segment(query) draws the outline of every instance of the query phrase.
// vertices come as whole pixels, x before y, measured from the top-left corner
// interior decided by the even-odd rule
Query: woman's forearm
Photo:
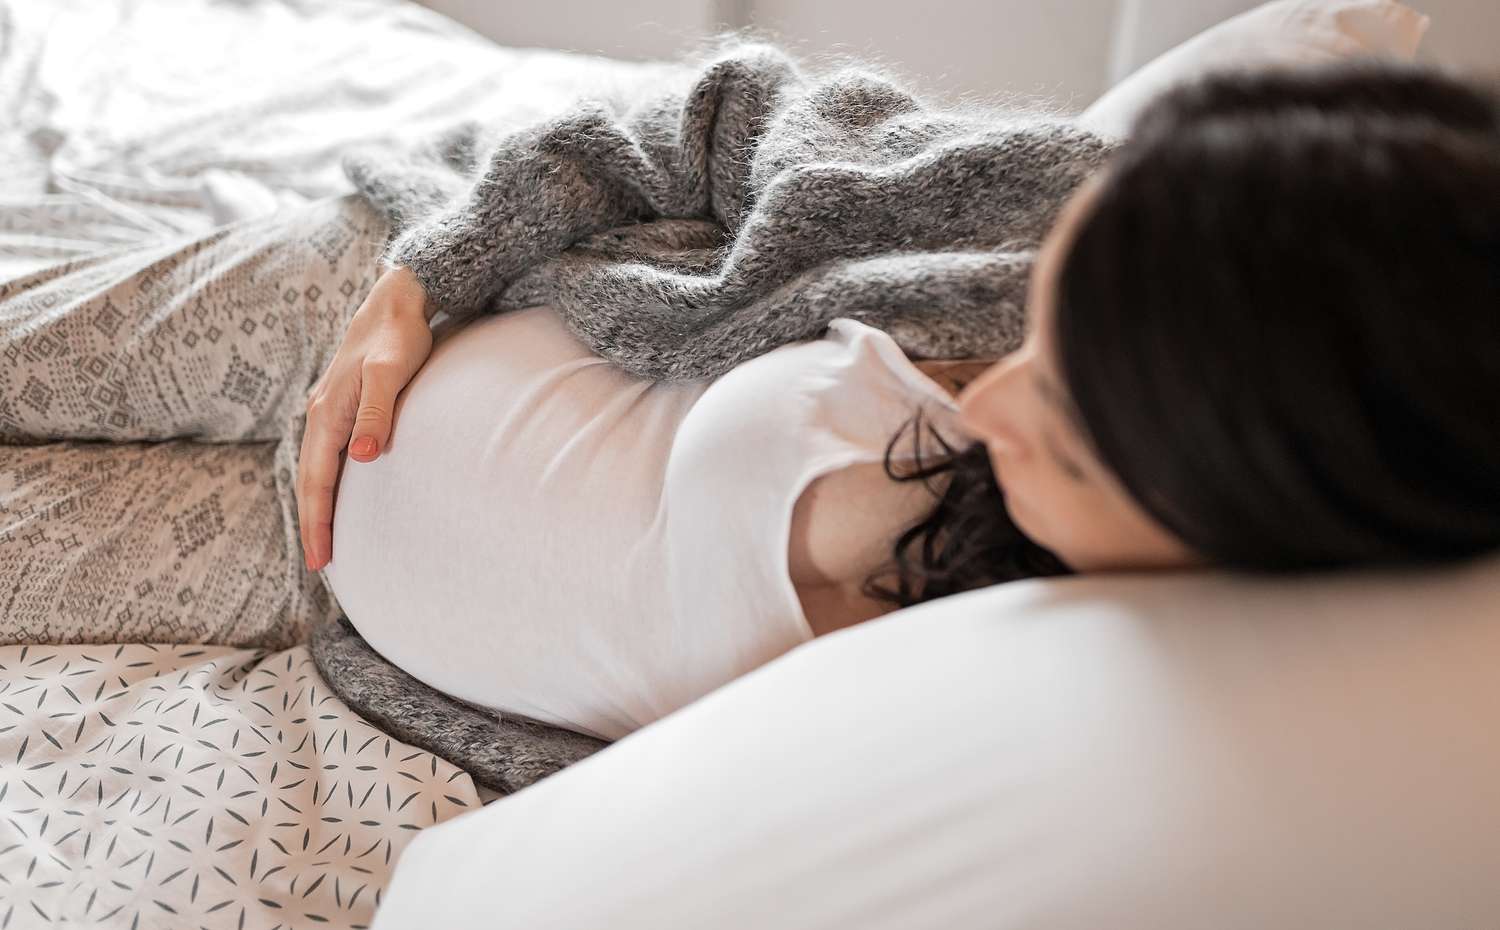
[[[412,310],[421,312],[424,319],[430,323],[436,312],[436,308],[433,302],[427,299],[425,290],[421,281],[411,269],[405,266],[380,260],[378,281],[383,289],[392,296],[391,305],[400,310]]]

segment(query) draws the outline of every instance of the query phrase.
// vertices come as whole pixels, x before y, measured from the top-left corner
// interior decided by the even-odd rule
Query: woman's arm
[[[427,300],[425,288],[419,279],[409,267],[394,264],[383,258],[378,263],[377,285],[384,280],[389,287],[381,299],[389,301],[392,305],[398,307],[417,308],[429,323],[435,315],[436,309],[434,302]]]

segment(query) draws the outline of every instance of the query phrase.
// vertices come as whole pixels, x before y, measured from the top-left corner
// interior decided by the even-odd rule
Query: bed
[[[282,651],[203,645],[0,646],[0,927],[85,924],[103,927],[367,927],[398,855],[416,832],[500,797],[445,760],[392,738],[349,709],[322,681],[305,645]],[[353,190],[337,165],[339,153],[356,144],[400,146],[467,119],[529,121],[577,97],[652,78],[655,66],[553,51],[503,48],[407,0],[350,0],[334,3],[257,0],[233,3],[0,1],[0,101],[7,126],[0,139],[0,280],[43,264],[162,236],[201,231]]]
[[[1495,739],[1498,559],[1440,574],[1279,582],[1228,578],[1038,579],[949,597],[815,640],[504,802],[451,763],[389,736],[347,707],[320,677],[306,646],[276,651],[205,645],[0,646],[0,929],[53,925],[146,928],[603,926],[1162,927],[1239,926],[1494,926],[1500,748]],[[0,281],[35,265],[168,233],[200,231],[349,190],[336,155],[353,143],[400,145],[466,119],[527,120],[591,91],[653,80],[656,65],[499,47],[405,0],[178,2],[0,0]],[[1250,48],[1289,58],[1364,47],[1408,58],[1426,18],[1375,0],[1275,3],[1177,56],[1207,62]],[[1161,66],[1084,114],[1094,127],[1117,127],[1164,74]]]

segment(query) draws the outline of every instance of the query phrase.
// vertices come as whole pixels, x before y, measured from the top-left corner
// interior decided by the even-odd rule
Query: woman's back
[[[611,739],[621,737],[813,637],[788,561],[792,507],[814,478],[880,460],[890,439],[921,402],[945,436],[963,436],[950,396],[910,364],[889,335],[851,319],[834,320],[826,338],[787,345],[742,364],[714,381],[656,383],[639,379],[590,352],[546,306],[478,319],[439,339],[429,360],[401,395],[389,447],[376,462],[344,464],[334,516],[335,556],[324,572],[342,607],[372,647],[416,677],[461,699]],[[850,514],[851,523],[870,535],[867,552],[881,550],[932,501],[921,487],[886,480]]]

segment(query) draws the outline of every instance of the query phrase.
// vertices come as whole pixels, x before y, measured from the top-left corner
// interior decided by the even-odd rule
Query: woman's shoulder
[[[877,616],[894,608],[866,597],[859,591],[867,577],[891,559],[893,542],[900,531],[929,515],[947,473],[930,477],[931,487],[918,480],[896,482],[886,473],[883,461],[855,463],[826,473],[814,479],[797,499],[793,509],[788,544],[788,570],[810,624],[817,635]]]
[[[830,321],[826,337],[850,347],[865,343],[872,350],[863,357],[882,363],[882,367],[906,379],[909,385],[921,392],[940,394],[946,400],[952,400],[964,384],[998,360],[993,358],[963,358],[913,359],[908,356],[893,336],[877,327],[849,317],[840,317]]]

